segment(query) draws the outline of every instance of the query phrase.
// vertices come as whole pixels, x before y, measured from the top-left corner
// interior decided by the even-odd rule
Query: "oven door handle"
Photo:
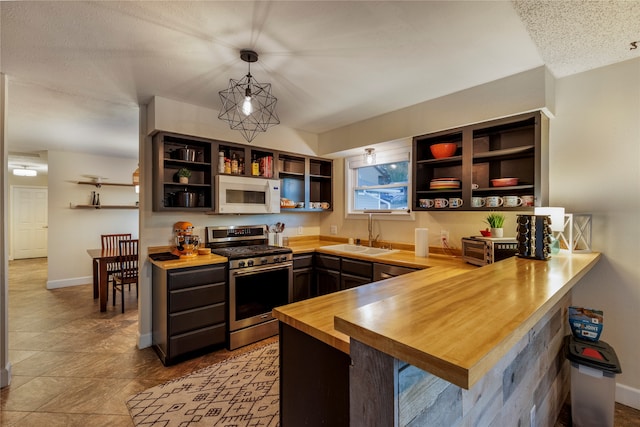
[[[285,268],[289,268],[293,266],[293,262],[288,262],[286,263],[281,263],[276,265],[266,266],[258,266],[240,270],[236,270],[232,271],[232,275],[235,277],[250,275],[262,272],[281,269]]]

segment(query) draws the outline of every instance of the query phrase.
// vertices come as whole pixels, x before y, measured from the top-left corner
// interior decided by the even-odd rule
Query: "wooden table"
[[[116,262],[118,255],[118,248],[112,248],[110,249],[88,249],[87,252],[92,258],[93,272],[93,281],[94,299],[99,298],[101,312],[105,312],[107,303],[108,291],[108,285],[107,264],[111,262]]]

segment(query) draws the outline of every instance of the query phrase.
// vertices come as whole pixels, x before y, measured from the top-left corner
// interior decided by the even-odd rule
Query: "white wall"
[[[91,191],[99,191],[101,204],[134,205],[139,198],[132,187],[103,186],[99,189],[88,185],[78,185],[77,182],[90,180],[82,175],[90,175],[107,177],[106,182],[119,183],[131,183],[132,174],[139,164],[137,159],[118,158],[75,153],[50,151],[48,155],[48,198],[49,220],[48,253],[48,275],[47,288],[52,288],[91,283],[92,273],[91,259],[85,250],[101,247],[100,235],[112,233],[131,233],[134,237],[138,237],[138,209],[102,209],[71,209],[70,204],[89,204]]]
[[[593,248],[603,253],[603,258],[574,290],[574,304],[604,309],[604,328],[601,338],[613,346],[620,359],[623,373],[617,377],[617,401],[640,409],[640,262],[640,135],[640,60],[633,60],[558,80],[556,118],[551,122],[550,155],[550,204],[565,206],[568,212],[593,213]]]
[[[318,141],[319,156],[326,155],[357,147],[363,147],[378,143],[396,140],[483,121],[516,114],[522,112],[546,109],[553,113],[555,102],[553,95],[553,79],[545,67],[539,67],[534,69],[445,96],[349,125],[321,134]]]

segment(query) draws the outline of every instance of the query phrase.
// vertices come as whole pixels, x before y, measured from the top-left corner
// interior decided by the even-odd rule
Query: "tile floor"
[[[16,427],[39,426],[56,427],[133,426],[124,401],[135,393],[275,340],[274,338],[231,352],[224,349],[169,367],[164,367],[151,348],[140,350],[136,347],[137,325],[137,302],[134,290],[127,292],[125,300],[125,314],[121,313],[119,295],[114,308],[110,300],[105,313],[100,313],[97,300],[93,300],[91,284],[46,291],[47,259],[12,260],[9,264],[9,353],[13,368],[13,378],[10,386],[0,390],[0,425]],[[615,427],[640,426],[640,411],[616,403]],[[571,427],[569,406],[565,405],[555,427]]]
[[[125,294],[125,314],[121,313],[119,294],[114,308],[110,297],[107,312],[100,314],[98,301],[92,299],[92,285],[85,285],[46,291],[47,259],[12,260],[9,265],[9,354],[12,365],[12,384],[0,391],[0,425],[21,427],[28,426],[111,426],[133,426],[124,401],[135,393],[246,351],[262,343],[231,352],[223,349],[170,367],[164,367],[151,348],[140,350],[136,347],[137,325],[137,302],[134,289]]]

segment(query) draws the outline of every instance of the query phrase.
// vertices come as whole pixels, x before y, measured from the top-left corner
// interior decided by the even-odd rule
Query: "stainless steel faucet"
[[[373,213],[385,214],[386,213],[392,213],[392,211],[390,210],[363,210],[365,211],[363,212],[368,214],[368,241],[369,247],[373,247],[373,242],[378,240],[379,235],[376,236],[374,240],[373,236],[373,219],[372,217]]]
[[[372,214],[370,211],[368,214],[368,239],[369,247],[372,247],[373,243],[373,232],[372,234],[373,226]],[[377,241],[377,236],[376,239]]]

